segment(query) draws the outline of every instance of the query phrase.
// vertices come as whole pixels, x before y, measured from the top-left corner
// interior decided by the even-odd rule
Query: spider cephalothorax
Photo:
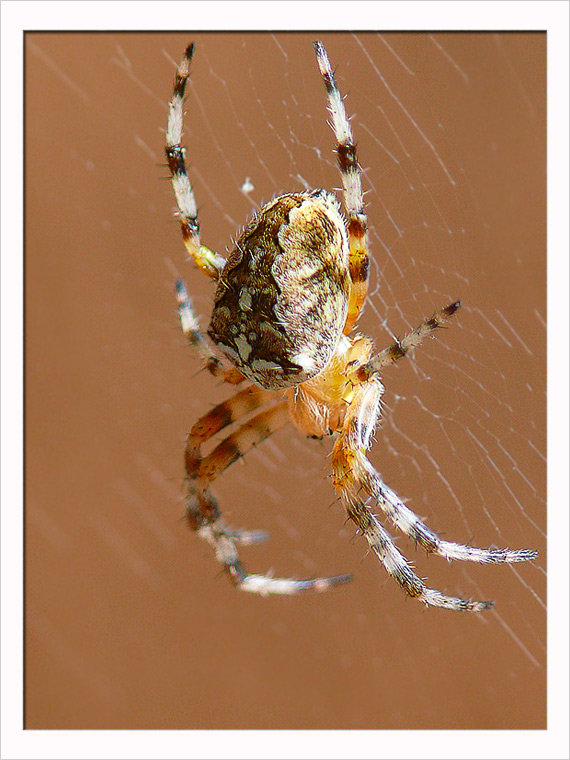
[[[343,189],[346,220],[334,195],[323,189],[282,195],[265,205],[244,228],[227,260],[201,244],[195,199],[186,171],[182,143],[184,94],[194,45],[188,47],[177,71],[166,133],[166,151],[185,244],[196,265],[217,283],[208,335],[229,363],[213,354],[197,323],[184,282],[178,281],[176,287],[182,328],[190,343],[199,350],[211,374],[234,386],[250,379],[251,384],[205,414],[193,425],[187,440],[185,459],[188,480],[187,519],[190,526],[211,544],[233,583],[241,589],[262,594],[286,594],[325,589],[350,580],[350,576],[296,580],[247,573],[239,561],[236,544],[262,541],[263,533],[232,530],[224,521],[209,485],[222,471],[257,444],[291,420],[303,434],[314,437],[337,433],[332,458],[333,483],[350,517],[389,573],[407,594],[427,604],[457,610],[479,611],[492,606],[492,602],[463,600],[426,587],[397,548],[376,514],[378,510],[425,551],[447,558],[487,563],[522,562],[538,556],[534,550],[482,549],[441,540],[384,483],[367,456],[380,415],[383,386],[379,376],[383,368],[399,360],[453,317],[460,305],[455,301],[421,323],[419,327],[375,355],[372,340],[352,331],[366,299],[369,261],[367,230],[359,168],[351,127],[324,47],[317,41],[314,47],[328,98]],[[201,445],[236,423],[238,427],[204,457]]]

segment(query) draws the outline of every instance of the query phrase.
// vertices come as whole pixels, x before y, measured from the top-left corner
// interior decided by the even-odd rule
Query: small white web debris
[[[240,189],[242,193],[246,194],[246,195],[252,192],[255,188],[253,184],[251,182],[250,177],[246,177]]]

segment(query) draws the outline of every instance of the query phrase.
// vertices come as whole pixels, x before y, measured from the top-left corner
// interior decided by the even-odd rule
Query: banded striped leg
[[[217,279],[226,259],[201,244],[197,208],[191,184],[186,169],[184,156],[185,150],[182,145],[185,88],[188,80],[194,46],[192,42],[186,50],[176,74],[172,97],[169,104],[169,113],[167,125],[165,150],[172,181],[184,241],[188,252],[202,272],[213,278]]]
[[[341,174],[345,207],[347,214],[347,229],[349,241],[349,270],[352,283],[349,298],[348,312],[343,332],[347,334],[351,331],[363,307],[368,287],[369,259],[367,233],[367,219],[364,208],[360,169],[351,127],[326,51],[322,43],[317,41],[314,45],[318,65],[328,97],[328,106],[332,119],[331,123],[337,144],[336,150],[338,166]]]
[[[272,594],[294,594],[306,591],[323,591],[333,586],[350,580],[350,576],[342,576],[304,580],[287,579],[247,573],[239,561],[236,542],[255,543],[267,537],[261,532],[234,531],[228,527],[222,517],[217,503],[209,489],[210,483],[234,462],[288,421],[288,406],[286,402],[280,402],[259,413],[220,443],[209,455],[203,458],[200,452],[201,445],[213,435],[276,395],[255,386],[250,386],[212,410],[194,425],[188,439],[186,450],[186,468],[190,482],[187,517],[190,526],[212,545],[219,560],[232,581],[239,589],[263,595]]]
[[[211,523],[221,516],[215,498],[209,493],[207,500],[202,493],[199,499],[196,484],[202,459],[201,446],[217,433],[273,398],[274,394],[256,386],[250,385],[214,408],[200,418],[193,426],[187,438],[185,450],[185,467],[189,483],[189,489],[187,503],[187,520],[192,530],[197,530],[205,523]],[[255,531],[253,542],[246,539],[245,543],[255,543],[255,534],[259,540],[264,540],[265,535]],[[227,529],[232,533],[232,537],[243,542],[241,533]]]
[[[438,554],[449,560],[454,559],[486,563],[510,563],[532,560],[538,555],[535,550],[484,549],[443,541],[420,520],[383,481],[366,456],[380,411],[380,402],[383,388],[379,380],[373,379],[358,386],[347,413],[343,427],[333,451],[333,470],[334,484],[344,503],[351,518],[365,536],[387,571],[407,594],[418,599],[428,605],[463,611],[480,611],[493,606],[493,602],[465,600],[445,595],[438,591],[427,588],[423,582],[413,571],[409,563],[395,547],[392,539],[365,502],[359,495],[362,490],[377,503],[388,518],[402,531],[428,552]]]
[[[454,315],[460,307],[460,302],[456,301],[437,312],[431,317],[425,320],[414,330],[407,334],[401,339],[396,339],[392,344],[375,355],[367,362],[356,369],[351,375],[351,379],[355,382],[364,382],[373,376],[378,374],[383,368],[392,364],[406,356],[409,351],[419,346],[424,340],[432,335],[439,328],[443,328]]]
[[[215,377],[230,384],[240,384],[246,377],[233,365],[226,366],[222,359],[214,355],[199,326],[197,318],[193,310],[191,300],[184,282],[179,279],[176,283],[175,289],[179,307],[178,311],[182,330],[189,343],[198,350],[204,362],[205,368]]]

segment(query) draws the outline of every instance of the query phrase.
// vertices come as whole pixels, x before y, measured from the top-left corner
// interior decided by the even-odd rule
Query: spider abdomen
[[[304,382],[321,372],[331,359],[346,320],[350,281],[348,266],[348,242],[345,225],[335,196],[323,189],[310,192],[282,195],[263,207],[242,232],[220,275],[215,296],[213,313],[208,333],[220,349],[250,380],[267,389],[281,389]]]

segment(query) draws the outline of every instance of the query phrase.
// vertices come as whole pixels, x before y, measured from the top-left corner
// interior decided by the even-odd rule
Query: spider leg
[[[351,579],[349,575],[303,580],[281,578],[247,573],[239,561],[236,542],[255,543],[266,537],[259,531],[236,531],[228,527],[222,517],[217,503],[209,489],[210,483],[235,461],[282,426],[288,421],[288,402],[280,402],[261,412],[242,425],[213,449],[209,455],[202,457],[200,451],[201,444],[245,414],[259,407],[276,395],[255,386],[251,386],[213,409],[194,425],[189,436],[186,451],[186,467],[189,480],[187,519],[190,527],[213,546],[217,558],[232,581],[239,589],[263,595],[272,594],[294,594],[306,591],[322,591]]]
[[[198,419],[191,429],[187,439],[185,450],[185,467],[189,483],[189,490],[187,502],[187,519],[190,526],[193,530],[198,530],[204,520],[214,520],[219,517],[220,511],[214,498],[210,493],[207,501],[202,498],[202,503],[198,502],[196,483],[203,458],[201,450],[201,446],[217,433],[230,425],[243,416],[258,408],[274,397],[273,393],[256,386],[250,385],[233,396],[215,407]],[[243,543],[252,543],[256,540],[243,540],[241,532],[226,528],[232,534],[233,538]],[[258,540],[264,540],[266,534],[257,531],[247,532],[248,536],[258,536]]]
[[[429,552],[438,554],[449,559],[458,559],[486,563],[518,562],[534,559],[538,554],[532,550],[487,550],[443,541],[434,533],[384,484],[379,475],[366,456],[380,412],[380,404],[383,388],[379,380],[373,379],[358,386],[346,415],[343,428],[333,450],[333,471],[335,488],[342,498],[350,517],[366,537],[370,545],[391,575],[406,593],[429,605],[467,611],[480,611],[492,606],[493,602],[464,600],[447,596],[438,591],[427,588],[423,582],[412,570],[409,563],[395,547],[391,538],[366,503],[368,497],[372,497],[384,512],[400,530]],[[361,489],[366,495],[364,502],[359,495]]]
[[[356,382],[365,382],[374,375],[378,374],[381,369],[394,363],[406,356],[409,351],[417,347],[427,338],[433,335],[436,330],[443,327],[455,314],[461,306],[461,302],[457,301],[440,310],[425,320],[416,328],[408,333],[402,339],[397,339],[389,346],[381,351],[359,367],[351,375],[351,379]]]
[[[187,173],[184,156],[185,150],[182,145],[185,88],[189,77],[190,66],[194,47],[193,42],[186,50],[177,70],[175,78],[172,97],[169,103],[169,111],[165,141],[165,150],[172,181],[184,241],[188,252],[202,272],[217,280],[225,262],[225,258],[209,249],[201,244],[197,208],[193,190]]]
[[[246,378],[234,365],[227,366],[222,359],[214,355],[205,337],[200,329],[198,321],[193,309],[191,300],[184,282],[178,279],[175,287],[177,300],[179,305],[178,311],[182,330],[189,343],[196,348],[204,361],[205,368],[215,377],[230,384],[239,384]]]
[[[225,401],[217,405],[204,415],[193,425],[188,436],[185,451],[185,464],[188,477],[193,481],[197,478],[200,465],[204,458],[201,452],[201,446],[217,433],[229,426],[242,417],[255,410],[275,397],[274,392],[268,391],[255,385],[249,385]]]
[[[326,52],[322,42],[316,41],[314,45],[318,65],[328,97],[328,106],[332,119],[331,125],[335,134],[337,159],[342,181],[345,208],[347,213],[347,230],[349,242],[349,269],[351,284],[347,316],[343,331],[345,335],[351,331],[363,307],[366,297],[368,285],[369,261],[367,234],[367,217],[365,213],[361,181],[361,174],[351,127],[335,77]]]

